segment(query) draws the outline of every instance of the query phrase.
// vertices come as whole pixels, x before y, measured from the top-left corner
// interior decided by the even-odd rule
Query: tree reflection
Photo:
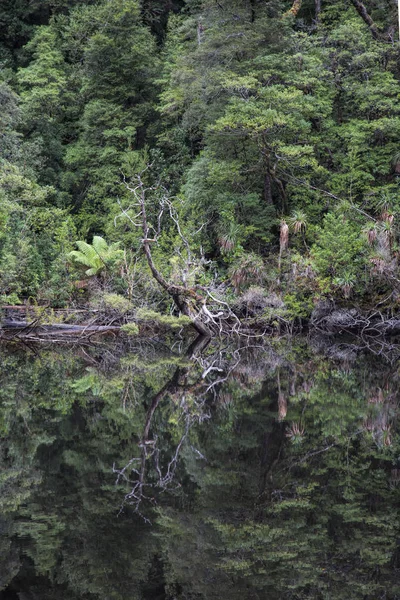
[[[1,349],[0,414],[1,507],[0,588],[28,598],[82,600],[96,598],[189,600],[269,598],[273,599],[394,599],[399,596],[400,549],[399,545],[400,441],[398,432],[399,378],[397,363],[357,351],[351,362],[347,356],[328,357],[302,340],[278,340],[256,347],[201,342],[171,353],[154,344],[86,348],[83,352],[42,350],[38,353]]]

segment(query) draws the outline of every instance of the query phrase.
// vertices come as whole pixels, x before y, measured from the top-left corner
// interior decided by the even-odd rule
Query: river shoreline
[[[46,307],[22,305],[1,307],[0,328],[0,339],[29,338],[59,341],[63,339],[90,339],[94,336],[103,335],[136,335],[145,336],[149,331],[158,333],[175,332],[181,334],[192,329],[191,324],[187,323],[178,327],[172,317],[170,322],[168,317],[152,312],[144,318],[136,315],[134,311],[127,314],[116,311],[108,311],[94,310],[88,307],[65,309],[50,309]],[[390,310],[363,310],[357,307],[343,307],[327,301],[318,304],[309,319],[285,319],[280,316],[269,313],[268,317],[262,314],[244,318],[237,317],[236,327],[231,332],[233,336],[261,338],[267,336],[302,334],[318,334],[333,335],[352,334],[367,338],[396,336],[400,334],[400,314]],[[221,330],[220,335],[211,337],[229,337],[229,331]]]

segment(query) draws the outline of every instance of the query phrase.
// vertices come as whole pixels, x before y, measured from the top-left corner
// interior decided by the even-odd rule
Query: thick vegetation
[[[399,199],[400,77],[396,3],[388,0],[272,1],[248,0],[106,0],[75,2],[60,0],[3,2],[0,13],[0,296],[3,305],[34,297],[35,301],[63,307],[103,293],[119,294],[134,305],[164,311],[172,300],[177,310],[190,317],[201,313],[211,320],[205,305],[210,293],[221,302],[236,303],[237,312],[278,306],[282,318],[308,317],[318,299],[334,299],[340,303],[394,308],[399,297]]]

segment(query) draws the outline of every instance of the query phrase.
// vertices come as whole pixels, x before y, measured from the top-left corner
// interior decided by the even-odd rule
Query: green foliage
[[[27,52],[31,53],[32,59],[29,65],[18,70],[17,75],[18,88],[21,100],[21,128],[24,134],[25,142],[36,148],[39,155],[35,160],[40,160],[40,167],[38,173],[41,182],[59,186],[60,180],[60,174],[63,164],[63,127],[64,115],[68,101],[72,102],[72,98],[69,94],[66,63],[57,43],[57,37],[50,27],[41,27],[26,47]]]
[[[52,206],[50,202],[54,192],[52,188],[40,186],[35,182],[25,177],[17,166],[4,162],[0,167],[0,220],[1,224],[0,241],[0,293],[11,297],[22,296],[38,296],[50,294],[54,300],[63,303],[69,293],[69,286],[66,265],[62,255],[71,247],[71,239],[74,235],[74,226],[66,211]]]
[[[360,227],[356,223],[350,221],[344,213],[327,213],[324,219],[323,226],[319,233],[318,240],[312,248],[312,256],[313,266],[319,277],[319,282],[322,293],[332,293],[334,284],[342,289],[345,285],[357,286],[359,292],[365,291],[366,279],[365,273],[366,263],[366,243],[361,233]]]
[[[123,183],[152,163],[145,184],[155,189],[163,181],[171,196],[176,195],[179,216],[211,267],[194,272],[191,282],[209,283],[216,264],[221,280],[228,274],[233,287],[264,283],[263,262],[268,280],[275,278],[278,260],[283,294],[287,294],[291,314],[308,314],[313,295],[325,294],[352,302],[370,293],[369,279],[378,284],[380,294],[389,293],[398,281],[397,251],[399,234],[396,222],[390,220],[400,208],[398,197],[400,114],[397,48],[389,43],[395,11],[382,0],[373,0],[365,5],[381,34],[375,37],[353,4],[339,0],[322,4],[319,16],[311,0],[304,0],[296,19],[287,15],[291,2],[223,1],[98,0],[5,1],[0,9],[0,60],[2,65],[0,89],[2,169],[14,178],[12,196],[2,199],[0,224],[9,223],[0,233],[2,294],[33,294],[54,303],[67,302],[70,295],[66,260],[73,228],[82,240],[98,235],[129,250],[140,246],[140,234],[119,217],[122,209],[132,204],[132,195]],[[181,245],[175,232],[160,219],[162,233],[154,250],[157,263],[174,279],[183,262],[176,251]],[[290,274],[291,257],[279,255],[279,224],[283,216],[291,229],[289,251],[295,249],[305,263],[311,256],[314,272],[309,294],[305,289],[307,277]],[[110,292],[134,294],[134,269],[127,266],[120,278],[114,277]],[[48,209],[65,237],[61,252],[53,248],[52,234],[44,231],[44,211]],[[88,245],[78,249],[91,277],[105,270]],[[369,255],[357,236],[369,227],[370,219],[376,219],[376,236]],[[151,192],[148,209],[152,227],[156,228],[161,190]],[[133,258],[139,274],[137,286],[142,289],[144,267]],[[42,231],[30,225],[37,217],[42,223]],[[32,217],[31,202],[41,209]],[[132,205],[130,216],[138,214]]]
[[[73,251],[68,254],[68,258],[72,259],[76,263],[85,267],[90,267],[84,273],[89,277],[93,277],[116,267],[123,257],[123,251],[119,247],[119,242],[108,245],[105,239],[100,236],[94,236],[92,244],[82,241],[76,241],[79,251]]]
[[[104,1],[94,6],[84,5],[73,10],[65,24],[59,26],[65,52],[72,54],[75,67],[71,83],[75,86],[83,101],[79,114],[75,119],[76,135],[68,145],[65,158],[66,167],[63,177],[63,184],[68,192],[79,198],[80,226],[84,236],[89,231],[104,228],[105,219],[116,200],[124,191],[121,185],[121,173],[131,153],[144,145],[148,126],[153,115],[154,85],[153,80],[158,64],[154,41],[146,27],[141,22],[139,2],[135,0],[127,0],[111,3]]]
[[[134,336],[138,335],[139,331],[139,329],[136,323],[126,323],[128,324],[124,324],[121,328],[121,330],[129,336]]]
[[[105,308],[108,309],[114,310],[118,312],[123,314],[129,312],[132,308],[132,306],[128,299],[120,295],[113,293],[104,293],[101,298],[102,303]]]
[[[308,294],[303,292],[299,289],[297,293],[287,294],[284,296],[285,314],[290,320],[294,320],[298,318],[307,320],[310,317],[314,307],[313,298]]]
[[[17,125],[20,117],[20,113],[18,103],[18,97],[6,83],[2,82],[0,84],[0,129],[2,133],[0,139],[0,153],[1,159],[10,162],[16,161],[18,157],[18,153],[20,138],[16,130]]]
[[[192,324],[192,320],[188,317],[184,315],[181,315],[177,317],[172,315],[164,315],[157,312],[153,310],[147,309],[139,309],[136,314],[137,318],[140,320],[154,322],[165,327],[173,329],[181,329],[184,327],[190,326]]]

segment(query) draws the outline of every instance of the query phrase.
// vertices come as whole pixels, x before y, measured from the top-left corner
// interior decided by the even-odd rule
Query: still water
[[[165,600],[400,599],[400,502],[399,365],[393,349],[361,350],[356,344],[297,339],[239,348],[237,344],[175,345],[170,349],[155,343],[59,349],[0,347],[0,598],[26,600]]]

